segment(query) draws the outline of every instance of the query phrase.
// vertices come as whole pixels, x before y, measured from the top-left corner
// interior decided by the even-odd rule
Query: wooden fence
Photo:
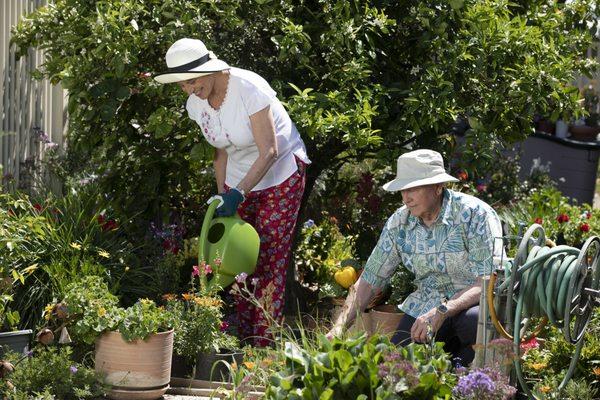
[[[43,183],[56,189],[56,182],[51,182],[48,174],[43,167],[45,156],[49,150],[60,151],[64,148],[64,135],[66,123],[66,95],[61,87],[52,85],[47,80],[39,81],[32,79],[30,73],[43,62],[43,51],[29,49],[26,57],[16,60],[15,47],[10,45],[11,29],[20,19],[46,3],[46,0],[0,0],[0,114],[2,118],[2,124],[0,128],[0,171],[3,187],[13,189],[34,190],[38,184]]]

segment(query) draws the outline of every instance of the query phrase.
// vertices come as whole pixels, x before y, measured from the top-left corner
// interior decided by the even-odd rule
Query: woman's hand
[[[236,188],[232,188],[225,193],[219,194],[220,199],[221,198],[222,202],[216,210],[214,214],[218,217],[226,217],[234,215],[237,211],[238,206],[243,202],[244,198],[243,194]]]

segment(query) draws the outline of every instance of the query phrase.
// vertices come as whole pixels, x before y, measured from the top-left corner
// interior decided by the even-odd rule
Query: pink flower
[[[209,274],[213,272],[213,271],[210,265],[209,264],[205,264],[204,268],[204,272],[205,274]]]
[[[481,193],[482,192],[486,191],[487,190],[487,186],[484,184],[480,184],[476,186],[476,190]]]
[[[558,214],[557,221],[560,223],[564,223],[570,221],[570,219],[568,215],[564,214],[560,214],[559,216]]]
[[[221,324],[220,328],[221,332],[225,332],[229,327],[229,325],[226,321],[222,321]]]
[[[199,276],[200,272],[199,267],[196,265],[195,264],[192,268],[192,276],[194,276],[192,277]]]
[[[534,335],[532,338],[527,341],[525,341],[520,344],[520,348],[523,353],[525,353],[530,350],[533,349],[539,348],[539,342],[538,342],[536,337]]]
[[[214,261],[215,266],[220,266],[222,262],[223,261],[219,258],[215,258]]]
[[[245,283],[245,282],[247,278],[248,274],[244,272],[243,272],[239,274],[235,277],[237,283]]]

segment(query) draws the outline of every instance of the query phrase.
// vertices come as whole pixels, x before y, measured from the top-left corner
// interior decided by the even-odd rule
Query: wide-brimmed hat
[[[390,191],[398,191],[420,186],[448,182],[456,182],[459,180],[446,173],[441,154],[435,151],[426,149],[420,149],[400,155],[397,160],[397,175],[395,179],[383,185],[383,189]]]
[[[218,59],[212,52],[209,52],[205,45],[201,40],[188,38],[183,38],[175,42],[168,50],[165,57],[168,70],[160,73],[154,76],[155,80],[161,83],[172,83],[187,80],[225,70],[230,68],[228,64],[223,61]]]

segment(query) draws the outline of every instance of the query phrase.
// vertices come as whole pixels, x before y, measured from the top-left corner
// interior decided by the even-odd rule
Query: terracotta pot
[[[387,304],[385,305],[380,305],[375,307],[370,311],[371,327],[371,334],[378,333],[386,335],[393,336],[404,314],[398,309],[396,305],[391,305]]]
[[[169,386],[171,371],[171,360],[173,349],[173,330],[155,334],[144,340],[138,340],[131,342],[125,341],[119,332],[107,332],[97,339],[95,345],[95,370],[104,377],[104,382],[110,386],[108,397],[112,399],[133,399],[137,400],[148,399],[158,399],[165,393]]]
[[[369,312],[364,312],[358,315],[352,325],[348,329],[348,333],[352,334],[355,333],[361,333],[365,332],[370,336],[371,328],[371,321]],[[335,321],[341,312],[343,307],[339,306],[334,309],[332,321]]]
[[[596,140],[597,135],[600,133],[600,127],[584,126],[586,125],[579,126],[575,126],[573,125],[568,128],[571,134],[571,138],[577,140],[587,141],[591,141]]]

